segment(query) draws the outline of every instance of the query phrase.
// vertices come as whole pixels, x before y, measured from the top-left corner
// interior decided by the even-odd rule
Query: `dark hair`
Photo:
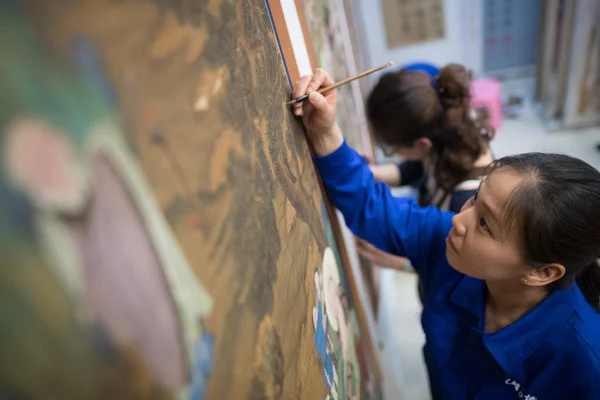
[[[522,240],[524,254],[533,268],[539,268],[551,263],[562,264],[566,270],[565,275],[551,286],[551,290],[564,288],[576,281],[586,299],[600,313],[600,266],[597,261],[600,254],[600,172],[581,160],[561,154],[528,153],[502,158],[494,163],[492,170],[504,167],[512,168],[522,176],[523,180],[513,192],[503,211],[503,219],[509,227],[516,227]]]
[[[412,146],[416,140],[423,137],[431,140],[433,146],[434,176],[439,186],[449,191],[457,184],[472,170],[474,162],[487,148],[488,142],[493,138],[494,132],[486,116],[473,118],[470,113],[470,72],[460,65],[450,64],[441,69],[434,83],[428,74],[422,71],[402,70],[383,75],[368,97],[366,107],[367,115],[377,141],[388,146],[401,147]]]

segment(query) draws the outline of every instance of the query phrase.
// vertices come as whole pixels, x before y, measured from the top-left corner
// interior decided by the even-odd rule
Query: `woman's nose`
[[[465,236],[465,235],[467,231],[466,227],[465,220],[467,216],[468,210],[465,210],[455,215],[452,219],[454,234],[458,236]]]

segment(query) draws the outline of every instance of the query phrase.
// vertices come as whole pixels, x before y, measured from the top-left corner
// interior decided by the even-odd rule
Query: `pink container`
[[[500,82],[498,80],[491,78],[484,78],[480,79],[474,79],[471,83],[471,106],[474,108],[479,108],[484,107],[488,109],[490,113],[490,121],[497,133],[501,125],[503,117],[502,107],[501,86]]]

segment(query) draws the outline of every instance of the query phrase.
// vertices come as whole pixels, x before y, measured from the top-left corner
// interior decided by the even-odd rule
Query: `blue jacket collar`
[[[572,315],[577,304],[584,300],[576,284],[568,288],[554,292],[536,307],[514,323],[494,333],[483,333],[483,341],[489,351],[502,368],[507,372],[518,371],[521,365],[543,341],[545,334],[560,322],[564,322]],[[450,300],[453,304],[466,310],[477,317],[479,321],[478,328],[483,331],[485,315],[485,282],[471,277],[464,276],[454,289],[450,296]]]

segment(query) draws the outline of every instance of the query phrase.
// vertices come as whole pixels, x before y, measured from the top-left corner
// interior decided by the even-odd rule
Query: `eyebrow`
[[[493,223],[498,229],[498,230],[502,231],[502,225],[501,225],[497,215],[492,209],[486,202],[484,202],[482,198],[478,196],[478,199],[480,203],[483,207],[489,216]],[[480,192],[481,186],[489,179],[485,178],[487,179],[483,179],[479,186],[477,190],[478,194]],[[489,189],[489,183],[486,183],[486,185]]]

